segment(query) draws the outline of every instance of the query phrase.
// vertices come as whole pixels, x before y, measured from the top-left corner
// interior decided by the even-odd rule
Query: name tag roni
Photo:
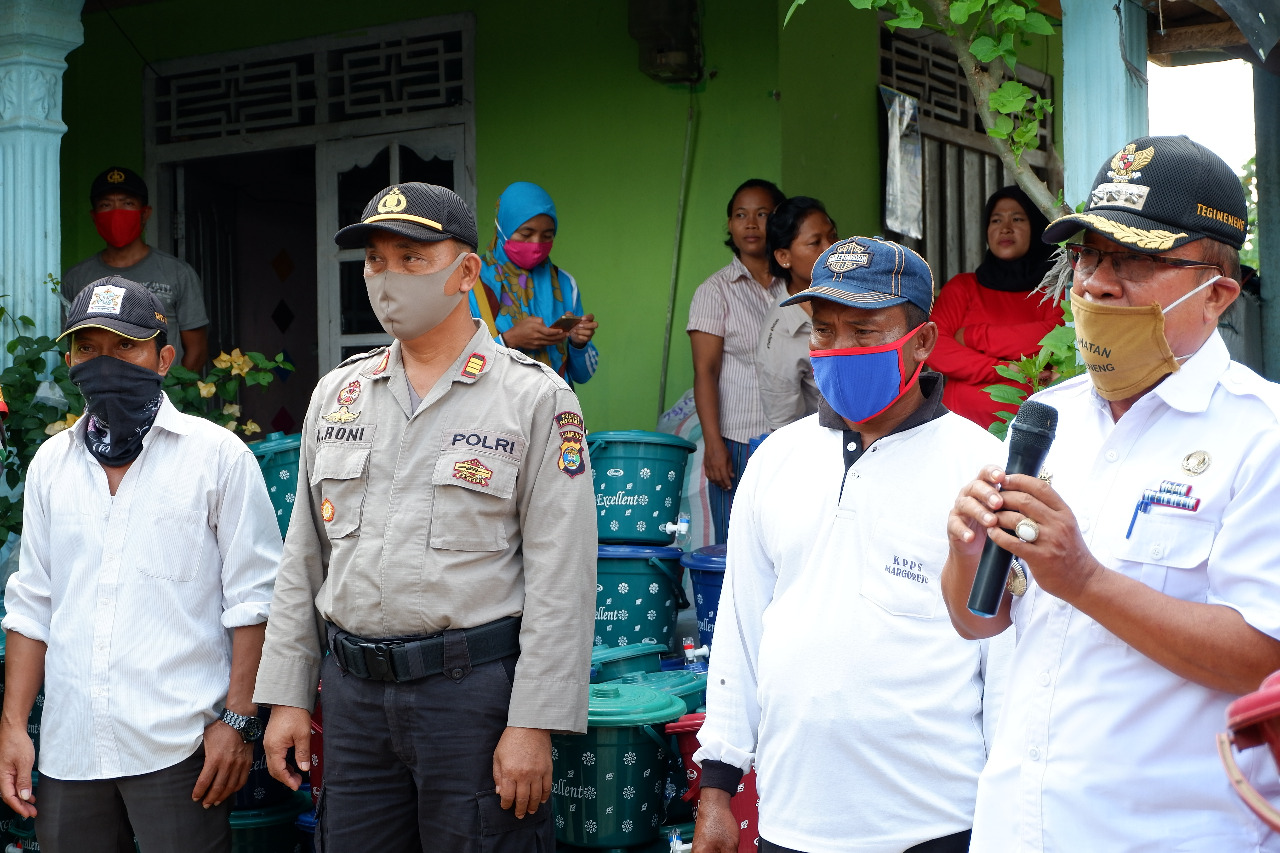
[[[372,443],[376,432],[376,424],[370,423],[361,425],[322,425],[317,427],[316,438],[318,442],[365,444]]]

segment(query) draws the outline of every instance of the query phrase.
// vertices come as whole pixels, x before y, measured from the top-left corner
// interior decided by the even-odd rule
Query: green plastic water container
[[[705,703],[707,684],[707,673],[684,670],[672,670],[668,671],[636,673],[623,676],[605,683],[635,685],[647,687],[676,696],[685,703],[687,713],[693,713],[697,708]]]
[[[659,644],[638,644],[620,647],[600,646],[593,648],[591,662],[593,683],[607,682],[631,674],[661,671],[661,655],[668,651],[668,646]]]
[[[663,532],[662,526],[677,521],[688,456],[697,449],[694,444],[681,438],[663,433],[627,430],[591,433],[587,438],[596,495],[598,540],[602,543],[670,544],[674,539],[674,533]]]
[[[678,610],[689,606],[683,587],[682,551],[678,548],[629,545],[599,545],[598,550],[594,646],[625,646],[639,643],[675,646],[674,635]]]
[[[286,532],[290,521],[292,508],[296,493],[301,439],[301,434],[286,435],[282,432],[271,432],[264,439],[247,445],[257,458],[264,477],[282,537]]]
[[[295,791],[286,802],[265,809],[233,811],[230,816],[232,835],[232,853],[279,853],[293,850],[297,837],[295,822],[299,815],[310,810],[312,806],[310,791]]]
[[[685,711],[685,703],[674,695],[638,685],[600,684],[590,686],[588,729],[585,735],[553,735],[553,804],[558,842],[592,849],[633,847],[655,841],[664,818],[664,800],[671,746],[662,732],[662,724],[678,719]]]

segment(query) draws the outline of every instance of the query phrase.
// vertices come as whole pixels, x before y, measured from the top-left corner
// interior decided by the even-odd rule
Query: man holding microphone
[[[1057,435],[1039,478],[987,468],[961,491],[948,521],[950,552],[941,580],[954,627],[965,637],[989,637],[1014,624],[1018,636],[1003,716],[979,787],[972,851],[999,853],[1048,850],[1167,851],[1280,851],[1280,841],[1236,799],[1216,755],[1214,735],[1223,728],[1226,705],[1280,666],[1280,557],[1275,538],[1275,510],[1280,498],[1280,390],[1230,359],[1215,326],[1238,293],[1238,250],[1245,237],[1246,208],[1239,180],[1223,160],[1186,137],[1143,137],[1128,144],[1100,168],[1086,211],[1057,219],[1043,234],[1047,242],[1067,240],[1075,272],[1071,298],[1080,355],[1090,371],[1033,397],[1059,411]],[[981,550],[988,538],[1014,555],[1028,568],[1029,583],[1004,598],[994,618],[973,615],[966,606]],[[1258,756],[1244,755],[1240,765],[1253,784],[1274,801],[1280,791],[1273,766],[1259,779]]]

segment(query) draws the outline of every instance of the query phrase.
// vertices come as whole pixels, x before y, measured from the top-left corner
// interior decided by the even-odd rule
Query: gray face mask
[[[365,278],[370,304],[381,325],[387,333],[402,341],[414,340],[439,325],[454,309],[465,295],[461,292],[446,295],[445,288],[448,280],[468,254],[464,252],[445,269],[427,275],[411,275],[386,271]]]

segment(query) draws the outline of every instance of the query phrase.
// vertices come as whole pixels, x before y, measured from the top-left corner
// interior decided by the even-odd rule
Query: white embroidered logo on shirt
[[[101,313],[120,314],[123,298],[126,292],[126,288],[110,285],[102,285],[94,287],[87,311],[89,313]]]

